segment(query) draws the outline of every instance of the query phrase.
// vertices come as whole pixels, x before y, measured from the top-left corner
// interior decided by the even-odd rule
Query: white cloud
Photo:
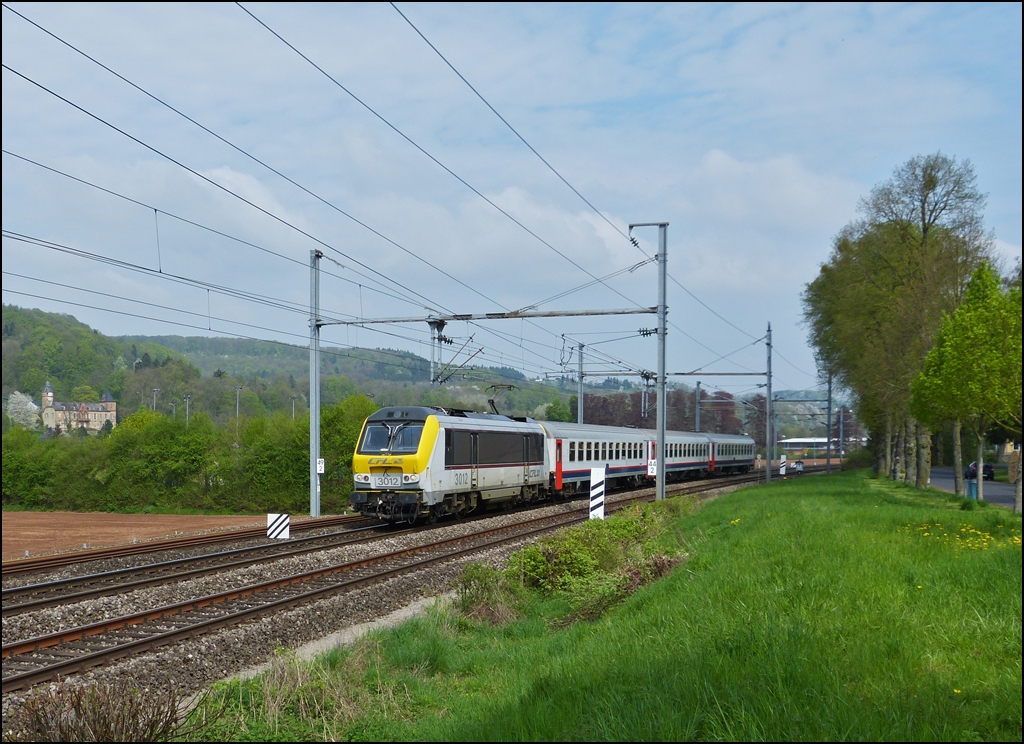
[[[669,221],[669,271],[723,315],[756,332],[771,318],[783,353],[805,368],[811,366],[800,326],[799,293],[828,254],[834,234],[855,215],[856,200],[909,156],[939,150],[973,160],[990,204],[999,254],[1020,256],[1021,66],[1019,6],[761,6],[757,5],[419,5],[402,9],[511,123],[564,175],[623,230],[628,222]],[[4,11],[4,61],[388,277],[381,282],[397,292],[399,282],[456,311],[523,307],[590,279],[475,196],[234,6],[35,5],[18,8],[367,224],[481,292],[475,295],[239,155]],[[641,256],[538,161],[387,5],[260,6],[253,11],[427,150],[578,264],[599,276],[636,262]],[[293,264],[161,217],[164,268],[300,303],[308,299],[308,253],[316,244],[175,167],[6,72],[3,89],[4,146],[298,260]],[[153,264],[156,248],[152,213],[46,175],[4,156],[4,226]],[[725,352],[745,339],[670,284],[673,323],[707,345]],[[365,287],[324,279],[330,302],[340,312],[405,316],[416,308],[370,293],[371,281],[331,265],[331,269]],[[4,264],[75,280],[99,275],[95,267],[35,255],[4,240]],[[196,292],[125,276],[120,291],[191,309],[206,304]],[[304,329],[302,317],[222,299],[223,312],[270,327]],[[615,288],[645,305],[656,297],[653,266],[614,280]],[[561,307],[621,307],[626,301],[603,287],[560,300]],[[107,332],[159,333],[167,329],[97,314],[87,319]],[[549,324],[557,333],[619,328],[607,319]],[[691,358],[708,354],[676,331],[669,352]],[[656,233],[640,229],[643,250],[654,252]],[[653,354],[647,346],[621,348],[631,359]],[[515,344],[494,344],[498,352],[517,359]],[[758,366],[764,349],[753,349],[747,363]],[[525,327],[538,343],[558,343]]]

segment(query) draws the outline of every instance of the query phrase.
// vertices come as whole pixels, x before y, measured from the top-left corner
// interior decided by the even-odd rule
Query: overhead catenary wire
[[[308,311],[304,305],[291,306],[287,301],[256,294],[192,278],[166,272],[160,272],[152,268],[38,238],[4,230],[2,234],[4,238],[37,246],[125,269],[163,280],[218,293],[230,297],[296,313],[306,315]],[[379,334],[415,343],[422,340],[366,326],[360,326]],[[496,351],[484,354],[482,358],[497,363],[500,359],[500,353]],[[549,369],[536,367],[530,368],[524,364],[525,369],[538,373],[546,373]],[[91,290],[86,290],[69,285],[62,285],[74,289],[102,294]],[[427,333],[417,328],[410,330],[418,334]],[[39,281],[52,282],[31,277],[25,277]],[[118,297],[123,300],[134,301],[130,298]],[[238,322],[227,319],[220,319],[225,322]],[[291,335],[298,335],[284,331],[279,332]],[[272,330],[258,326],[262,330]],[[323,318],[330,320],[330,315]],[[195,315],[202,316],[201,312]]]
[[[267,169],[326,206],[336,211],[412,257],[485,299],[491,300],[487,296],[453,276],[415,252],[408,249],[318,194],[307,188],[290,177],[244,149],[238,146],[192,117],[132,81],[24,15],[4,4],[6,8],[40,30],[92,62],[140,92],[193,124],[242,155]]]
[[[180,116],[202,129],[219,140],[355,222],[390,243],[478,295],[493,302],[491,298],[448,273],[326,200],[250,153],[246,151],[112,69],[22,14],[5,5],[6,8],[48,35]],[[410,289],[324,242],[221,185],[202,175],[187,166],[74,103],[14,69],[3,65],[10,71],[90,116],[206,181],[331,250],[419,297],[428,303],[426,309],[430,312],[438,312],[436,308],[430,306],[430,300],[423,295]],[[508,310],[499,303],[494,302],[503,309]],[[484,328],[485,332],[494,332]]]
[[[382,274],[371,267],[338,249],[317,237],[203,174],[104,119],[8,65],[4,62],[1,67],[107,127],[130,139],[146,149],[163,158],[223,192],[235,198],[275,221],[295,231],[319,245],[342,256],[368,270],[396,284],[412,295],[418,296],[428,303],[427,310],[433,312],[439,312],[448,308],[439,309],[430,306],[426,297],[397,281]]]
[[[300,266],[308,269],[308,261],[300,260],[177,214],[160,208],[105,187],[47,165],[4,148],[2,153],[70,180],[147,209],[151,209],[165,216],[189,225]],[[381,295],[422,308],[422,303],[417,301],[376,287],[358,284]],[[348,266],[335,262],[339,266],[370,282],[379,283],[379,280],[361,273]],[[353,285],[358,285],[354,280],[322,269],[323,274]]]
[[[339,254],[363,267],[395,285],[404,289],[412,294],[421,298],[428,303],[427,309],[431,311],[436,311],[429,306],[430,300],[420,293],[416,292],[367,265],[357,260],[334,247],[329,245],[315,236],[283,219],[218,183],[200,173],[156,148],[129,134],[123,130],[71,101],[65,97],[58,94],[54,91],[32,79],[20,72],[5,64],[4,69],[11,72],[55,97],[123,135],[187,171],[199,178],[209,183],[216,188],[225,192],[246,203],[264,214],[298,232],[308,238],[322,245],[329,250]],[[130,81],[88,55],[74,47],[32,21],[26,18],[21,14],[8,7],[8,9],[22,17],[27,21],[57,40],[73,49],[102,67],[155,100],[166,106],[177,113],[227,144],[238,151],[251,158],[256,162],[266,167],[276,174],[292,183],[307,193],[322,201],[327,202],[320,197],[259,159],[234,145],[208,128],[200,124],[190,117],[184,114],[155,96],[149,93]],[[398,244],[394,241],[348,214],[343,210],[339,210],[344,214],[389,242],[399,247],[408,252],[408,250]],[[678,329],[684,335],[699,345],[715,353],[714,350],[698,341],[694,337],[682,330]],[[542,239],[537,236],[539,239],[561,255],[559,251]],[[609,287],[613,291],[628,300],[624,295],[613,288]],[[527,227],[523,226],[522,227],[533,234]],[[627,369],[633,366],[634,365],[627,365]],[[489,329],[484,329],[490,332],[494,332]],[[337,207],[329,204],[333,208]],[[437,163],[443,167],[443,164]],[[243,8],[248,13],[249,11]],[[453,176],[457,174],[452,173]]]
[[[295,264],[308,269],[308,263],[267,248],[217,229],[164,210],[102,186],[5,149],[3,153],[60,176],[147,209],[151,209],[179,221]],[[419,302],[367,285],[369,290],[387,297],[419,306]],[[344,282],[361,287],[365,286],[347,278],[326,270],[321,270],[323,274],[336,278]],[[483,328],[484,331],[507,341],[512,340],[509,335],[494,329]],[[326,259],[355,274],[371,281],[377,281],[363,275],[325,255]],[[308,313],[308,307],[303,303],[293,303],[297,312],[304,314]],[[558,348],[538,341],[530,340],[531,344],[554,350]],[[528,353],[546,361],[546,357],[528,348]],[[361,326],[378,333],[385,333],[378,328]],[[332,311],[324,310],[329,316]],[[139,269],[147,268],[138,265]]]
[[[596,214],[649,260],[651,256],[641,249],[638,242],[625,233],[575,187],[514,128],[508,121],[466,78],[397,6],[393,1],[389,3],[417,34],[466,85],[544,165]],[[698,303],[729,326],[751,338],[756,337],[730,321],[708,305],[669,273],[667,273],[668,278]]]
[[[205,331],[211,329],[206,325],[191,323],[144,315],[50,296],[24,292],[3,288],[3,293],[32,298],[88,309],[181,327]],[[261,342],[299,349],[308,349],[307,345],[291,343],[234,332],[223,328],[214,329],[218,333],[236,338]],[[375,363],[380,359],[362,356],[349,352],[341,353],[324,348],[321,353],[331,356]],[[413,371],[424,371],[420,368],[397,362],[388,362],[389,366],[399,367]],[[256,326],[262,330],[302,338],[308,338],[303,335]],[[324,342],[343,348],[358,348],[326,338]],[[402,355],[387,350],[379,349],[374,352],[383,355],[394,356],[405,359]],[[496,369],[488,369],[489,373],[502,379],[518,379],[508,377]],[[534,382],[540,386],[562,392],[558,387]],[[165,307],[162,309],[178,310],[174,308]],[[199,317],[206,317],[200,313]],[[225,322],[236,323],[230,320]]]
[[[600,281],[594,274],[551,244],[460,176],[380,114],[309,57],[239,2],[234,3],[269,32],[369,112],[425,156],[461,183],[467,188],[535,239],[578,269],[595,280]],[[642,306],[601,280],[601,284],[614,293],[638,307]]]

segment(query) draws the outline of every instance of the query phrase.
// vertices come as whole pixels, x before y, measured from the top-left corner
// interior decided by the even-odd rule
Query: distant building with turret
[[[112,429],[117,425],[116,414],[117,403],[106,389],[99,403],[71,402],[55,401],[53,389],[49,381],[47,381],[42,394],[41,415],[44,429],[48,429],[67,433],[77,429],[84,429],[90,433],[98,433],[109,420]]]

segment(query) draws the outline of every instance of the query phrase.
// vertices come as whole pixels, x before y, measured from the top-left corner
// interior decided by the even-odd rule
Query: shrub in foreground
[[[190,719],[185,697],[178,692],[141,688],[132,680],[126,678],[90,684],[71,683],[60,681],[30,694],[4,726],[4,741],[88,742],[111,741],[136,742],[156,742],[191,737],[202,739],[204,730],[215,721],[216,708],[204,705],[205,717]]]

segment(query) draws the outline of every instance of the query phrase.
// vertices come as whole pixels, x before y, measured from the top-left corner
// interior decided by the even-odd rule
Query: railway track
[[[570,511],[523,520],[509,525],[487,528],[464,535],[291,575],[96,623],[3,645],[3,694],[119,659],[244,622],[442,562],[528,538],[587,520],[589,507],[585,503]],[[757,474],[670,485],[669,493],[701,493],[760,480]],[[652,498],[652,488],[607,503],[611,512],[629,503]],[[232,566],[224,565],[193,570],[209,573],[225,570]],[[299,552],[324,549],[311,545],[317,538],[307,538],[311,542]],[[122,587],[103,591],[110,594],[126,589]],[[243,558],[247,566],[258,560]],[[279,555],[259,560],[275,560]]]
[[[3,693],[25,688],[58,676],[64,676],[115,660],[252,619],[435,564],[560,528],[587,518],[579,508],[571,512],[539,517],[509,525],[482,530],[466,535],[289,576],[60,632],[3,646]]]
[[[376,524],[270,544],[238,548],[225,551],[140,565],[116,570],[15,587],[2,590],[2,617],[6,618],[37,610],[169,583],[192,579],[221,572],[332,548],[376,540],[383,536],[392,536],[420,528],[395,529]],[[373,535],[363,535],[368,531],[374,531]]]
[[[252,539],[266,538],[266,527],[252,527],[188,536],[178,537],[110,547],[75,551],[31,558],[16,559],[2,563],[2,573],[6,576],[49,570],[86,562],[201,546]],[[367,521],[365,517],[358,515],[339,515],[292,522],[291,532],[301,532]]]
[[[2,590],[2,617],[7,618],[37,610],[174,582],[188,580],[221,572],[346,545],[375,540],[382,536],[401,534],[414,528],[399,531],[375,523],[343,531],[242,548],[145,564],[46,582],[27,584]],[[736,482],[751,482],[751,476],[735,476],[688,484],[684,488],[691,493],[708,488],[718,488]],[[374,535],[359,538],[360,533],[373,529]],[[317,525],[323,528],[325,520],[317,520]],[[351,524],[359,520],[347,519],[346,523]]]

